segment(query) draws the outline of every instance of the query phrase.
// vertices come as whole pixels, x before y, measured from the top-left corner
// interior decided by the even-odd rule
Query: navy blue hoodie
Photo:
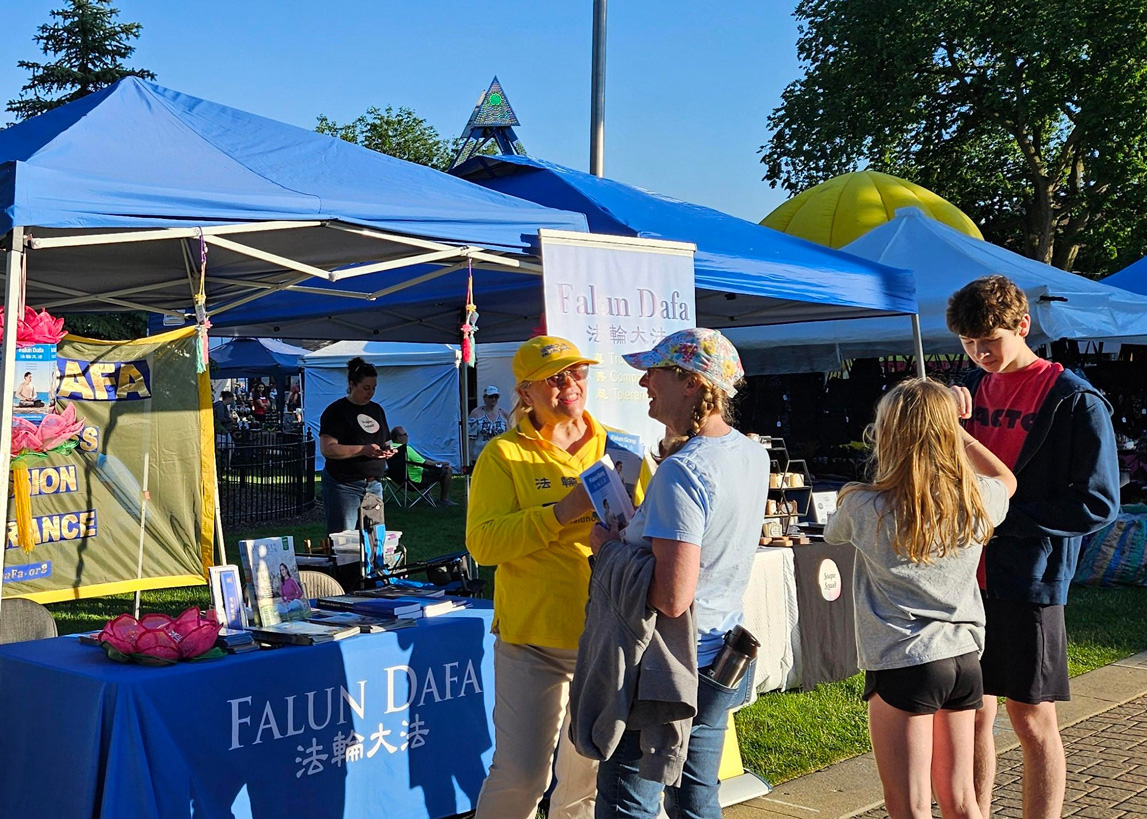
[[[1082,537],[1112,522],[1119,511],[1119,476],[1116,444],[1110,416],[1112,406],[1086,381],[1066,369],[1058,378],[1038,411],[1013,468],[1018,486],[1004,521],[986,547],[987,594],[992,597],[1048,605],[1063,605],[1077,564]],[[985,372],[977,369],[964,382],[974,396]]]

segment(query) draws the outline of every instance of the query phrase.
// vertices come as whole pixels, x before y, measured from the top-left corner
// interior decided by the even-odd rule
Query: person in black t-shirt
[[[386,475],[386,461],[396,453],[387,440],[389,429],[382,407],[372,400],[377,384],[377,372],[374,366],[357,356],[348,362],[348,396],[332,403],[322,412],[319,434],[320,451],[325,460],[321,483],[328,533],[356,529],[358,509],[366,492],[382,495],[381,479]]]

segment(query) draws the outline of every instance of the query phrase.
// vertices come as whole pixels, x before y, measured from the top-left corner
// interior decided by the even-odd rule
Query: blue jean
[[[328,534],[338,532],[357,529],[359,508],[366,493],[373,493],[382,496],[382,485],[378,479],[365,479],[347,482],[338,482],[325,468],[321,474],[321,493],[326,517]]]
[[[718,802],[718,775],[723,750],[729,710],[744,703],[753,672],[751,667],[736,688],[721,687],[706,677],[699,678],[698,699],[698,717],[693,722],[681,786],[670,787],[641,778],[638,772],[641,756],[640,731],[627,731],[609,760],[599,763],[595,819],[658,819],[664,793],[666,811],[670,819],[721,819],[722,812]]]

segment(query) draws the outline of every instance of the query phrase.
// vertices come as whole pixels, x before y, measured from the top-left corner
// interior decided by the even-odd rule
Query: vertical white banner
[[[648,394],[637,384],[642,374],[625,363],[621,355],[650,349],[662,338],[678,330],[696,326],[693,244],[559,231],[540,230],[547,334],[564,337],[574,342],[583,353],[599,360],[602,365],[592,368],[587,391],[587,409],[603,423],[640,436],[645,447],[655,444],[664,435],[664,426],[648,417]]]

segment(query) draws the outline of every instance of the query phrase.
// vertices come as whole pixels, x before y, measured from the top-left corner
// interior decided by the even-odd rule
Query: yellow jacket
[[[576,650],[584,625],[590,573],[588,539],[595,517],[592,511],[562,528],[551,507],[579,483],[579,474],[603,456],[607,430],[585,412],[594,436],[574,455],[542,439],[527,417],[515,428],[491,440],[485,447],[474,468],[467,518],[466,548],[480,564],[497,566],[494,601],[494,629],[506,642]]]

